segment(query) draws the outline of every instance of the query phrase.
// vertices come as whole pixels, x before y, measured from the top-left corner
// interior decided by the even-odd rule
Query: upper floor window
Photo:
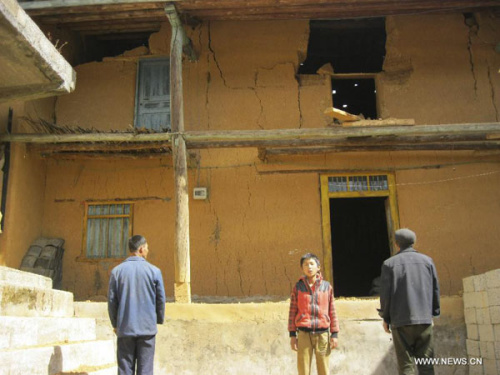
[[[85,236],[84,241],[86,252],[86,258],[102,259],[105,258],[123,258],[128,256],[128,239],[132,234],[132,203],[116,203],[112,202],[107,204],[86,204],[85,227]]]
[[[148,59],[139,60],[137,77],[136,94],[135,127],[149,129],[157,131],[167,131],[171,129],[170,110],[170,67],[168,58],[152,58]]]

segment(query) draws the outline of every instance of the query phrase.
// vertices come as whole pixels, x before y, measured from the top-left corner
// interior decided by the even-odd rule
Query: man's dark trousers
[[[417,325],[410,325],[392,328],[392,334],[397,358],[400,375],[411,375],[415,374],[415,359],[420,359],[424,360],[428,359],[432,360],[434,356],[433,347],[433,328],[432,324],[419,324]],[[418,364],[419,375],[434,375],[434,369],[432,364]]]
[[[151,336],[123,337],[118,337],[117,342],[118,375],[153,375],[155,344],[155,335]],[[135,371],[136,363],[135,358],[137,358],[137,372]]]

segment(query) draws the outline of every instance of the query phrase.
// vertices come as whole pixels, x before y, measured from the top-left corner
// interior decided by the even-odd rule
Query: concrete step
[[[113,365],[109,365],[96,367],[83,367],[79,369],[69,372],[61,372],[54,375],[116,375],[117,373],[117,367],[114,363]]]
[[[17,285],[27,287],[41,288],[52,289],[52,281],[50,278],[27,272],[22,271],[4,266],[0,266],[0,282],[5,282],[13,285]]]
[[[19,349],[27,347],[39,346],[64,342],[83,341],[96,339],[96,321],[92,318],[63,318],[41,317],[15,317],[5,316],[0,318],[0,349]]]
[[[116,357],[113,340],[99,340],[74,343],[66,343],[58,345],[9,350],[0,351],[0,375],[50,375],[64,373],[73,373],[89,366],[100,369],[101,367],[108,371],[107,366],[111,366],[116,364]]]
[[[40,287],[23,285],[4,280],[0,282],[0,316],[40,316],[63,317],[72,317],[74,314],[73,299],[73,294],[68,292]]]

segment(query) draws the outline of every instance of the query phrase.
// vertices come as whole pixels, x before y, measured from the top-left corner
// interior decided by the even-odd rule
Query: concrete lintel
[[[2,52],[0,56],[0,101],[20,99],[24,100],[69,93],[75,89],[76,74],[70,65],[27,14],[19,5],[16,0],[1,0],[0,5],[0,48]]]

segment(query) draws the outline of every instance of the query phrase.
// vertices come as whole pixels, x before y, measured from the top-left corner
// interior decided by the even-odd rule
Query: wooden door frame
[[[320,174],[321,211],[322,219],[323,257],[323,268],[322,266],[323,277],[333,285],[332,238],[330,216],[330,198],[355,198],[378,197],[383,197],[387,198],[385,206],[388,230],[388,235],[391,255],[396,253],[394,238],[394,231],[399,229],[399,214],[397,204],[395,178],[394,174],[377,172],[375,173],[368,172],[366,173],[352,173],[330,174]],[[376,175],[383,175],[387,176],[388,184],[388,190],[376,191],[358,191],[336,192],[329,192],[328,185],[328,177],[335,177],[360,176],[374,176]]]

